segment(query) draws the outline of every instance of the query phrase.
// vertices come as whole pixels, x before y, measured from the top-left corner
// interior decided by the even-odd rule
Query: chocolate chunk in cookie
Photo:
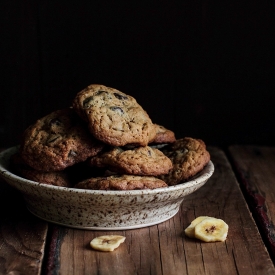
[[[161,149],[164,154],[171,159],[173,164],[173,168],[168,174],[158,177],[163,180],[169,185],[175,185],[185,181],[195,175],[204,168],[204,166],[208,163],[210,159],[210,155],[206,148],[205,143],[199,139],[195,139],[188,137],[179,139],[175,142]]]
[[[86,121],[91,132],[96,138],[112,146],[123,146],[127,144],[134,144],[144,146],[155,136],[155,127],[147,113],[136,101],[134,98],[115,89],[101,85],[94,84],[89,86],[77,94],[73,101],[73,107],[78,114]]]
[[[91,158],[89,161],[92,166],[105,167],[110,170],[120,173],[120,174],[156,176],[158,175],[167,174],[172,167],[172,163],[170,159],[163,154],[160,150],[146,146],[144,147],[138,147],[131,150],[125,150],[120,147],[113,148],[112,150],[102,153],[101,153],[96,156]]]
[[[74,111],[75,110],[69,108],[53,112],[40,119],[25,130],[20,150],[24,162],[34,169],[40,171],[49,172],[62,170],[79,162],[85,161],[88,158],[95,155],[102,150],[104,144],[93,137],[87,128],[85,124]]]
[[[75,188],[83,189],[100,190],[133,190],[150,189],[154,189],[163,187],[167,187],[167,184],[163,181],[154,177],[144,176],[122,175],[117,176],[101,177],[91,178],[78,183]]]

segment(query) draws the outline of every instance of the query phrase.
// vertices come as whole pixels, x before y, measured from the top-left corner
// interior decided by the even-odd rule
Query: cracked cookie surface
[[[112,146],[123,146],[127,144],[134,144],[144,146],[155,136],[155,127],[147,113],[136,101],[133,97],[115,89],[101,85],[93,84],[78,93],[73,101],[73,107],[80,117],[86,121],[91,132],[96,138]]]
[[[119,147],[114,148],[107,152],[101,153],[96,156],[89,159],[89,163],[93,166],[100,167],[105,167],[113,171],[117,172],[121,174],[138,175],[146,175],[155,176],[165,174],[167,174],[172,167],[172,161],[159,150],[146,146],[144,147],[138,147],[131,150],[124,150],[123,148]]]
[[[73,109],[68,108],[66,109],[58,110],[53,112],[38,120],[32,125],[25,130],[21,144],[20,153],[25,163],[31,167],[39,171],[43,171],[47,172],[52,171],[60,171],[79,162],[84,161],[89,157],[96,155],[104,146],[104,144],[94,138],[88,130],[83,122],[74,111]]]
[[[160,176],[159,178],[165,181],[169,185],[175,185],[185,181],[189,179],[203,169],[205,165],[209,162],[210,158],[210,153],[206,150],[206,146],[203,140],[186,137],[187,138],[178,139],[173,143],[161,149],[161,150],[166,156],[170,158],[173,164],[173,169],[170,170],[168,174]]]

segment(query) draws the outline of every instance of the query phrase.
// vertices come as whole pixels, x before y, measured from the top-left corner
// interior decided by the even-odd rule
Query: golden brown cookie
[[[86,121],[91,132],[96,138],[112,146],[123,146],[127,144],[134,144],[144,146],[155,136],[155,127],[145,110],[138,104],[134,98],[113,88],[102,85],[92,84],[77,94],[73,101],[73,107],[78,114]]]
[[[44,172],[38,171],[32,168],[25,163],[18,152],[12,156],[11,159],[11,166],[13,171],[18,175],[26,179],[41,183],[57,186],[66,187],[70,187],[72,186],[71,181],[69,176],[65,170],[61,171],[49,172]]]
[[[150,144],[163,144],[172,143],[176,141],[175,134],[173,131],[168,129],[163,126],[158,124],[154,124],[156,129],[156,135],[153,140],[150,141]]]
[[[38,120],[32,125],[25,130],[20,150],[24,162],[34,169],[39,171],[48,172],[64,170],[65,168],[85,160],[89,157],[96,155],[104,146],[104,144],[95,139],[88,130],[85,124],[74,111],[75,110],[69,108],[55,111]]]
[[[205,144],[202,140],[188,137],[179,139],[175,142],[161,149],[164,154],[171,159],[173,164],[173,168],[168,174],[158,177],[165,181],[169,185],[175,185],[185,181],[195,175],[204,168],[204,166],[208,163],[210,159],[210,155],[206,148]]]
[[[144,176],[122,175],[118,175],[116,176],[102,177],[92,178],[82,181],[75,185],[75,188],[83,189],[100,190],[131,190],[152,189],[164,187],[167,187],[167,184],[163,181],[159,179],[154,177]]]
[[[101,153],[96,156],[91,158],[89,161],[92,166],[101,167],[105,167],[110,170],[120,173],[120,174],[156,176],[158,175],[167,174],[172,167],[172,163],[170,159],[161,152],[160,150],[152,148],[148,146],[138,147],[131,150],[125,150],[120,147],[116,147],[107,152]]]

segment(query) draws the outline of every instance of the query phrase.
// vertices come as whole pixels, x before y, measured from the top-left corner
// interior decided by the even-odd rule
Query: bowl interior
[[[206,166],[205,166],[203,170],[198,173],[193,177],[187,181],[183,183],[172,186],[164,187],[164,188],[137,190],[116,191],[114,190],[89,190],[79,189],[50,185],[42,183],[37,182],[23,178],[13,173],[10,168],[10,157],[18,151],[19,146],[16,146],[9,148],[4,151],[0,153],[0,170],[1,176],[5,179],[9,179],[22,182],[27,185],[37,186],[38,188],[42,188],[60,190],[66,191],[71,190],[75,192],[81,193],[102,194],[112,194],[116,195],[121,194],[131,195],[131,194],[135,195],[139,194],[150,193],[169,192],[169,190],[175,190],[189,187],[209,178],[213,174],[214,170],[214,166],[211,160]]]

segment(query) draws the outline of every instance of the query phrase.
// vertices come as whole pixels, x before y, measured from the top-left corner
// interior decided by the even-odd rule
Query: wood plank
[[[44,256],[44,251],[47,232],[48,227],[46,222],[44,222],[30,214],[25,206],[22,195],[2,181],[0,181],[0,274],[20,274],[37,275],[41,274],[42,264]]]
[[[275,269],[242,194],[230,165],[224,153],[216,148],[210,148],[211,155],[216,169],[211,179],[200,189],[186,198],[182,205],[178,214],[171,219],[158,225],[140,229],[113,232],[78,230],[57,226],[53,227],[56,232],[52,242],[49,258],[55,260],[54,264],[46,265],[51,267],[45,274],[149,274],[232,274],[275,274]],[[226,242],[204,243],[198,240],[190,239],[184,235],[184,230],[194,218],[201,215],[206,215],[224,219],[229,225],[229,233]],[[126,236],[125,242],[116,250],[110,253],[94,251],[89,246],[89,242],[96,236],[114,233]]]
[[[275,230],[274,226],[275,218],[275,168],[275,147],[245,145],[247,146],[237,145],[229,146],[229,153],[233,160],[233,164],[240,179],[240,183],[256,221],[257,222],[267,244],[267,246],[273,258],[275,259]]]

